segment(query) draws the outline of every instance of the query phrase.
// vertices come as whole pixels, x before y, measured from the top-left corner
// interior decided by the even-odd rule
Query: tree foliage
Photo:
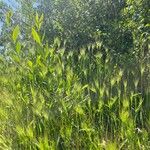
[[[115,51],[120,53],[133,52],[135,47],[139,41],[134,39],[140,36],[149,36],[149,5],[150,5],[148,0],[139,0],[135,1],[129,0],[93,0],[95,1],[87,0],[53,0],[49,1],[47,0],[37,1],[31,0],[27,1],[23,0],[18,0],[18,7],[15,11],[13,18],[15,24],[20,24],[22,28],[22,32],[31,34],[30,32],[35,21],[34,16],[36,11],[40,14],[44,14],[43,27],[42,25],[41,33],[44,33],[44,39],[49,43],[53,43],[55,37],[59,37],[62,41],[67,43],[68,48],[77,49],[81,47],[86,46],[95,42],[98,40],[102,42],[106,47],[110,48]],[[25,37],[27,40],[31,39],[29,35]]]

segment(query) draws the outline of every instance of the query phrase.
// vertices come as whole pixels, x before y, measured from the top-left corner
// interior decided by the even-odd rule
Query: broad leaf
[[[15,43],[19,35],[20,31],[20,29],[18,25],[14,28],[12,35],[12,39],[14,42]]]
[[[37,32],[36,32],[34,28],[32,28],[32,34],[33,38],[37,43],[41,45],[41,41],[39,36]]]

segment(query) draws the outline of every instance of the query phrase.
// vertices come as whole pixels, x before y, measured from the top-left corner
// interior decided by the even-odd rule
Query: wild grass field
[[[43,34],[40,32],[43,16],[36,13],[35,18],[36,22],[29,33],[30,41],[23,40],[22,30],[19,25],[11,26],[11,16],[9,11],[6,16],[6,26],[9,30],[8,36],[10,41],[6,48],[6,52],[0,55],[0,150],[150,150],[150,58],[149,53],[145,54],[141,49],[137,56],[135,53],[120,54],[114,52],[109,48],[104,46],[103,42],[97,40],[85,46],[75,49],[67,48],[65,40],[56,37],[51,45],[43,38]]]

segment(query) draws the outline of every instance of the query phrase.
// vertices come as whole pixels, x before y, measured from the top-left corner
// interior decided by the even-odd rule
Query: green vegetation
[[[2,29],[1,38],[2,51],[0,57],[0,150],[86,150],[150,150],[150,87],[149,83],[150,79],[149,22],[149,16],[144,14],[149,12],[147,6],[150,1],[143,0],[111,1],[114,7],[102,0],[93,1],[76,0],[67,0],[68,4],[63,0],[52,0],[50,4],[45,0],[41,4],[40,0],[38,7],[33,7],[34,1],[28,1],[20,0],[20,9],[11,11],[9,10],[3,14],[0,14],[1,20],[4,21]],[[19,19],[14,16],[20,13],[21,18],[18,24]],[[7,8],[4,3],[0,4],[1,8]],[[74,23],[74,20],[78,15],[81,17]],[[84,14],[85,10],[91,15]],[[51,3],[51,8],[49,12],[46,8],[50,8]],[[27,9],[31,13],[26,13]],[[114,10],[109,11],[110,7]],[[112,15],[115,10],[117,12]],[[78,35],[77,39],[74,37]]]

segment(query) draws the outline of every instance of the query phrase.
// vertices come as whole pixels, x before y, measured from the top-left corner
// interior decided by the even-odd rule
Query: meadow
[[[50,46],[47,44],[43,45],[40,41],[40,37],[34,29],[32,31],[33,38],[35,42],[24,49],[21,49],[21,42],[17,41],[19,34],[18,25],[12,33],[12,40],[13,50],[9,54],[9,58],[5,59],[1,56],[1,76],[0,80],[1,84],[0,97],[1,102],[0,107],[0,143],[1,149],[14,149],[29,150],[38,149],[42,150],[57,149],[89,149],[93,150],[102,149],[110,150],[125,149],[150,149],[150,143],[149,139],[150,135],[150,123],[149,100],[150,100],[148,80],[148,72],[150,65],[146,60],[145,62],[135,58],[129,63],[119,62],[120,58],[114,57],[106,48],[106,53],[105,58],[101,50],[101,43],[96,43],[78,51],[65,51],[65,44],[61,49],[59,39],[55,39],[54,44]],[[94,53],[94,49],[98,49],[98,51]],[[124,58],[126,62],[129,58]]]
[[[138,46],[138,53],[134,51],[130,53],[119,53],[108,47],[99,39],[77,48],[68,47],[64,39],[57,37],[50,43],[44,39],[44,33],[40,32],[44,16],[37,13],[34,17],[35,23],[28,32],[24,34],[23,30],[19,24],[11,26],[11,11],[6,14],[6,27],[8,31],[7,35],[9,41],[5,49],[5,53],[0,53],[0,150],[150,150],[150,70],[150,58],[149,51],[145,54],[141,45],[141,50]],[[142,37],[137,43],[143,42]]]

